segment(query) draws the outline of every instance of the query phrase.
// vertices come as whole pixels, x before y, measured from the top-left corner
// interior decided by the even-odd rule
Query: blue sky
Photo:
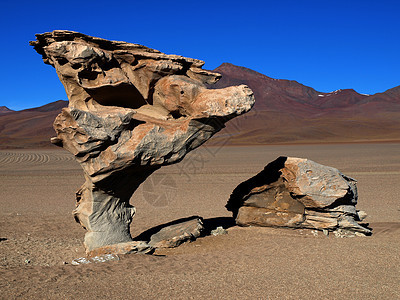
[[[116,1],[9,1],[3,0],[0,4],[1,51],[2,69],[0,76],[2,90],[0,104],[16,110],[39,106],[60,99],[68,99],[53,67],[43,64],[40,56],[28,44],[35,34],[58,29],[66,29],[104,38],[142,44],[169,54],[177,54],[206,61],[205,68],[213,69],[225,62],[247,67],[274,78],[295,80],[323,92],[328,92],[338,89],[353,88],[360,93],[373,94],[400,85],[400,1],[318,0],[232,1]]]

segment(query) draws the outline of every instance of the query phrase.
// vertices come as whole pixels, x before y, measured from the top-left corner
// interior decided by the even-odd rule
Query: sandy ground
[[[16,150],[0,151],[0,298],[55,299],[88,299],[101,298],[126,299],[198,299],[202,298],[219,299],[227,298],[244,299],[400,299],[400,144],[372,144],[344,145],[314,145],[235,147],[203,147],[193,152],[179,164],[162,168],[150,177],[133,196],[132,201],[138,210],[132,225],[132,235],[136,236],[149,228],[184,217],[199,215],[216,225],[226,225],[229,215],[224,206],[232,190],[241,182],[256,174],[269,162],[281,155],[305,157],[326,165],[335,167],[358,180],[359,202],[357,208],[366,211],[374,233],[371,237],[339,238],[312,235],[310,231],[267,228],[249,228],[229,227],[227,235],[205,237],[171,250],[161,251],[160,256],[138,255],[121,256],[120,261],[78,266],[71,266],[71,260],[84,255],[83,238],[85,231],[73,220],[71,212],[74,207],[74,193],[83,182],[83,176],[79,166],[69,154],[61,150]]]

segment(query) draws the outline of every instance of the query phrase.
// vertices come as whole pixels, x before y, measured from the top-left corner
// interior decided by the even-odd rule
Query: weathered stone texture
[[[307,159],[288,157],[279,157],[278,159],[270,163],[260,173],[239,185],[233,192],[226,206],[228,210],[232,212],[237,224],[243,226],[271,226],[282,227],[322,229],[333,231],[340,229],[367,234],[371,234],[371,230],[361,222],[365,217],[365,213],[359,214],[355,207],[358,198],[356,180],[344,175],[335,168],[324,166]]]
[[[176,247],[187,241],[193,241],[199,237],[204,230],[203,222],[201,218],[193,218],[193,219],[183,222],[176,224],[170,225],[161,229],[160,231],[152,235],[149,242],[149,245],[155,248],[171,248]]]
[[[76,194],[77,206],[73,215],[87,230],[85,245],[88,252],[100,247],[132,241],[129,230],[135,208],[128,203],[132,194],[145,179],[161,166],[179,162],[190,151],[201,145],[222,128],[227,121],[250,110],[254,103],[253,92],[245,85],[221,89],[209,90],[204,85],[216,82],[222,76],[202,69],[203,61],[175,55],[170,55],[136,44],[101,39],[70,31],[55,31],[36,35],[37,40],[30,43],[42,57],[44,62],[53,66],[65,88],[70,104],[55,118],[54,127],[57,135],[51,142],[73,153],[83,169],[86,181]]]

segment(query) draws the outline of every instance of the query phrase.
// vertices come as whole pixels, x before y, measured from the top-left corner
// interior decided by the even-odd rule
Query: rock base
[[[134,253],[147,254],[151,254],[154,250],[154,248],[147,243],[142,241],[132,241],[130,242],[121,243],[110,245],[109,245],[97,248],[87,253],[88,258],[89,257],[93,257],[100,256],[108,254],[130,254]]]

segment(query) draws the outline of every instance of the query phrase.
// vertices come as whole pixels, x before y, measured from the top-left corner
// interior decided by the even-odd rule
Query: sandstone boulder
[[[187,241],[193,241],[197,239],[201,234],[204,230],[203,222],[201,218],[196,217],[186,221],[164,227],[159,231],[151,236],[149,243],[149,245],[155,248],[171,248],[176,247]]]
[[[355,206],[358,198],[356,180],[341,173],[337,169],[319,164],[307,159],[288,157],[279,157],[278,159],[270,163],[260,173],[239,185],[233,192],[226,206],[228,210],[232,212],[237,224],[243,226],[267,226],[301,228],[308,228],[322,230],[334,231],[338,229],[361,233],[367,235],[371,234],[371,230],[361,222],[365,215],[360,216]]]
[[[223,127],[225,122],[250,110],[254,103],[253,93],[246,85],[210,90],[204,85],[216,82],[221,75],[201,69],[203,61],[175,55],[168,55],[141,45],[102,39],[75,32],[60,30],[36,35],[37,39],[30,43],[42,57],[45,63],[53,66],[64,86],[69,99],[69,107],[63,109],[54,122],[54,129],[58,135],[51,142],[73,153],[83,169],[86,181],[76,193],[77,206],[73,213],[77,221],[86,229],[85,244],[87,252],[106,246],[109,253],[111,245],[131,242],[130,225],[136,209],[128,203],[133,193],[146,178],[162,166],[179,162],[190,151],[200,146]]]

